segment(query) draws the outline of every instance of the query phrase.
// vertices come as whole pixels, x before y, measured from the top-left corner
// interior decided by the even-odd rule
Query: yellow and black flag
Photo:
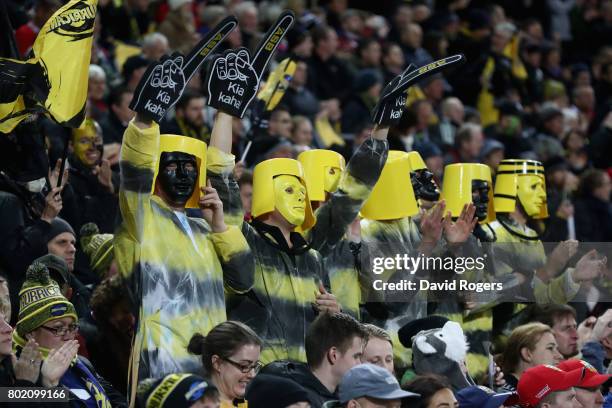
[[[67,127],[79,127],[84,120],[87,95],[88,73],[93,37],[94,24],[97,8],[97,0],[71,0],[57,11],[42,27],[33,45],[31,57],[25,61],[13,58],[0,58],[0,133],[7,133],[30,114],[36,112],[45,112],[56,122]]]

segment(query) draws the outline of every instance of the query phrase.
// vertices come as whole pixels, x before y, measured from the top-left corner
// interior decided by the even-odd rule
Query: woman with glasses
[[[71,407],[87,407],[96,408],[127,407],[125,397],[114,390],[112,386],[99,375],[88,360],[77,355],[78,343],[75,339],[78,329],[77,317],[74,306],[63,296],[57,284],[50,279],[47,267],[41,263],[35,262],[27,269],[25,281],[19,294],[20,306],[18,321],[12,336],[20,361],[26,360],[32,365],[41,367],[41,385],[45,387],[62,387],[68,392],[67,396]],[[32,382],[37,382],[38,377],[32,376]],[[48,364],[47,359],[49,363],[58,361],[63,364]]]
[[[216,326],[205,336],[198,333],[191,338],[188,348],[189,352],[202,356],[203,367],[206,375],[210,381],[219,391],[222,408],[229,407],[247,407],[244,397],[247,385],[255,376],[263,365],[259,360],[262,342],[255,332],[243,323],[232,321],[226,321]]]

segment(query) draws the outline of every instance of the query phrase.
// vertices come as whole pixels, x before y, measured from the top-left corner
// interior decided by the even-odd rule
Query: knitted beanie
[[[160,379],[146,379],[140,382],[137,389],[137,408],[162,408],[166,407],[179,408],[188,408],[204,396],[209,395],[211,391],[216,390],[215,386],[197,375],[185,374],[170,374]]]
[[[55,282],[50,279],[49,271],[45,265],[39,262],[34,262],[28,269],[26,273],[26,279],[19,294],[20,300],[20,307],[16,329],[18,335],[24,338],[26,334],[35,330],[49,321],[65,317],[71,317],[78,320],[74,306],[61,294],[59,286]]]
[[[97,225],[93,223],[87,223],[80,229],[80,242],[82,250],[88,255],[92,270],[102,279],[108,270],[113,260],[113,234],[100,234]]]

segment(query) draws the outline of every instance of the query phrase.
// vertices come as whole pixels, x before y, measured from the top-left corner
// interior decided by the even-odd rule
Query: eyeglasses
[[[220,357],[224,360],[228,362],[238,369],[243,373],[248,373],[252,370],[253,370],[256,375],[264,365],[262,363],[258,361],[252,364],[242,364],[231,360],[231,359]]]
[[[40,326],[40,327],[52,333],[54,336],[59,337],[63,336],[67,334],[76,332],[79,328],[79,324],[70,324],[72,325],[53,328],[54,327]]]

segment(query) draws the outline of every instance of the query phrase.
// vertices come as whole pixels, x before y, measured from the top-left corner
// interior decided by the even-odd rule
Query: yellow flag
[[[265,111],[271,111],[277,106],[284,94],[295,72],[297,66],[296,62],[288,58],[286,58],[280,62],[275,70],[271,72],[265,84],[259,92],[257,98],[265,102]]]
[[[88,73],[93,37],[94,22],[97,10],[97,0],[71,0],[57,11],[42,27],[32,47],[33,56],[26,61],[4,58],[0,58],[0,132],[9,132],[32,112],[45,112],[56,122],[67,127],[79,127],[84,120],[87,95]]]

